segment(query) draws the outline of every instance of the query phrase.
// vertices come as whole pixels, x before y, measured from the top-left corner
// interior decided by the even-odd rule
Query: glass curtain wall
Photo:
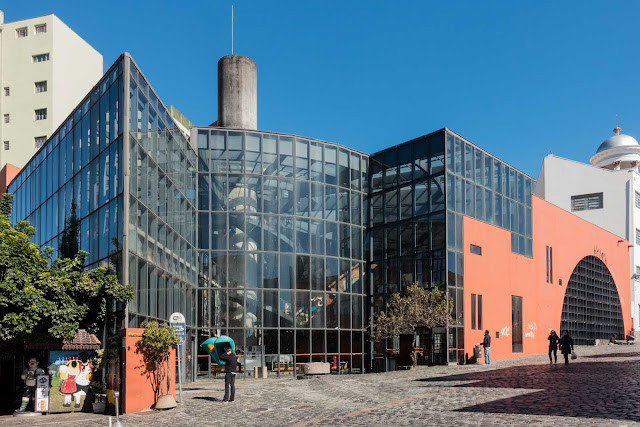
[[[426,288],[445,287],[445,256],[446,252],[445,231],[445,166],[444,131],[438,131],[373,155],[370,162],[369,222],[371,292],[372,296],[372,313],[382,311],[391,294],[405,290],[407,286],[417,283]],[[405,347],[406,336],[401,336],[396,339],[373,343],[372,370],[392,370],[396,364],[409,364],[409,353],[400,351],[400,347]],[[427,334],[420,336],[419,351],[419,364],[436,364],[444,355],[433,349],[434,337]]]
[[[129,151],[128,228],[128,279],[135,289],[135,298],[129,305],[129,327],[139,327],[144,320],[167,320],[173,312],[180,312],[186,317],[187,331],[187,345],[183,346],[183,357],[187,359],[185,377],[187,381],[193,380],[195,363],[195,332],[199,321],[196,310],[197,255],[196,246],[196,154],[134,62],[130,60],[128,83],[129,110],[128,114],[129,136],[127,146]]]
[[[246,374],[251,374],[253,366],[267,366],[270,375],[293,375],[303,362],[325,361],[335,364],[335,371],[361,372],[363,368],[365,286],[363,282],[364,219],[362,215],[367,171],[367,158],[358,153],[335,145],[288,135],[200,128],[194,131],[198,147],[198,240],[199,244],[198,307],[201,323],[200,342],[212,335],[224,334],[233,338],[244,357]]]
[[[76,214],[80,220],[79,248],[89,253],[85,268],[101,266],[114,268],[120,273],[122,238],[122,195],[123,191],[122,168],[122,58],[120,58],[72,113],[54,133],[11,183],[7,191],[14,194],[14,208],[11,218],[13,222],[24,219],[30,222],[37,229],[32,241],[36,244],[53,248],[53,258],[59,257],[59,243],[74,203]]]

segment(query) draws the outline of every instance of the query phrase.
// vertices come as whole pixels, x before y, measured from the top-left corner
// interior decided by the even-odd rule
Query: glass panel
[[[325,182],[328,184],[337,184],[337,153],[336,148],[331,146],[325,145],[324,149],[325,171]]]
[[[311,183],[311,217],[320,219],[323,218],[324,196],[324,185],[317,183]]]
[[[285,177],[293,177],[293,139],[288,137],[280,137],[279,145],[280,155],[280,176]]]
[[[293,179],[280,179],[280,195],[279,199],[280,203],[280,214],[288,214],[292,215],[294,212],[294,202],[293,183]]]
[[[263,288],[278,288],[279,279],[278,268],[278,254],[266,253],[263,256]]]
[[[296,289],[301,289],[310,290],[310,256],[298,255],[296,257]]]
[[[267,175],[276,176],[278,169],[277,144],[277,137],[273,135],[263,135],[263,139],[262,143],[263,153],[262,157],[263,159],[263,175]]]
[[[324,233],[324,221],[314,221],[312,220],[310,224],[311,230],[310,241],[311,239],[311,253],[314,254],[323,255],[325,250]]]
[[[309,182],[305,181],[296,181],[296,216],[309,216]],[[319,185],[318,183],[314,185]]]
[[[312,290],[324,290],[325,285],[324,268],[324,258],[320,257],[311,257],[310,277]]]
[[[245,136],[246,153],[245,154],[245,167],[246,173],[253,174],[261,174],[262,170],[261,157],[261,152],[260,135],[252,133],[246,133]]]
[[[293,252],[294,246],[294,242],[293,238],[294,232],[294,224],[293,217],[282,216],[280,219],[280,252]]]
[[[335,186],[331,186],[327,185],[325,188],[325,219],[335,221],[337,221],[337,208],[338,204],[337,195],[337,189]]]
[[[296,178],[305,180],[309,179],[309,148],[308,141],[296,139]]]
[[[310,239],[309,232],[309,220],[296,219],[296,252],[308,254],[309,252]]]
[[[323,167],[323,145],[317,142],[310,142],[310,159],[311,163],[310,168],[310,179],[313,181],[317,181],[321,182],[324,180]]]

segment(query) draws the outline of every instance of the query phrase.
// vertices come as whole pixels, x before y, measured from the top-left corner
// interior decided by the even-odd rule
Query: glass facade
[[[318,361],[334,362],[338,373],[391,369],[393,363],[403,364],[400,348],[407,345],[403,336],[373,346],[365,334],[371,314],[383,309],[388,296],[416,282],[424,286],[446,289],[458,318],[462,319],[464,278],[462,240],[462,215],[467,215],[512,231],[512,251],[531,257],[531,191],[534,181],[445,128],[370,156],[335,144],[286,134],[213,128],[192,128],[190,139],[179,127],[129,55],[123,54],[11,183],[8,190],[15,195],[12,220],[27,219],[36,227],[35,243],[53,247],[55,256],[74,202],[80,222],[80,248],[89,253],[86,267],[107,266],[116,269],[122,282],[134,285],[135,297],[128,306],[124,325],[111,325],[109,333],[115,337],[120,326],[137,327],[146,319],[167,320],[172,312],[183,312],[187,321],[186,381],[194,379],[197,371],[208,373],[210,360],[196,345],[215,334],[231,335],[244,357],[244,372],[249,373],[254,366],[267,366],[270,375],[293,375],[301,362]],[[461,322],[420,335],[421,364],[438,364],[460,361],[464,346]]]
[[[372,155],[370,163],[369,216],[371,290],[373,299],[372,308],[374,313],[383,309],[388,297],[414,283],[430,288],[435,287],[446,288],[448,297],[453,302],[455,318],[461,321],[442,330],[435,330],[421,337],[422,358],[418,362],[426,364],[457,363],[464,360],[463,307],[464,267],[462,217],[466,215],[511,231],[512,252],[532,257],[531,197],[534,180],[487,153],[447,128]],[[406,360],[398,360],[403,337],[392,341],[375,344],[373,349],[374,369],[390,369],[389,360],[405,364]]]
[[[333,144],[286,135],[263,132],[230,131],[210,128],[195,128],[191,134],[197,136],[198,158],[198,306],[202,316],[200,342],[214,333],[230,335],[246,357],[246,373],[254,366],[267,366],[271,375],[290,375],[296,372],[298,364],[311,361],[340,362],[346,371],[363,372],[365,286],[364,282],[364,233],[366,218],[362,218],[362,207],[366,202],[368,157]]]

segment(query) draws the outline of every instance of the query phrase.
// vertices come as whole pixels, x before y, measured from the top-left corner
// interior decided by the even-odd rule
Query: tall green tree
[[[75,258],[79,251],[79,239],[80,221],[77,215],[75,200],[72,200],[70,217],[65,220],[65,229],[62,234],[59,246],[59,255],[62,260],[66,258],[71,259]]]
[[[83,328],[92,333],[99,333],[104,326],[107,316],[107,305],[113,302],[125,304],[133,298],[133,287],[120,284],[113,269],[98,268],[82,271],[87,252],[80,251],[72,258],[51,260],[53,249],[41,247],[31,242],[36,230],[26,221],[19,221],[13,226],[9,219],[13,195],[5,193],[0,200],[0,352],[19,348],[23,342],[48,342],[72,339],[78,329]]]
[[[417,336],[420,330],[447,326],[448,323],[456,323],[452,317],[453,307],[452,301],[447,301],[445,292],[437,288],[426,290],[416,283],[407,288],[403,294],[393,293],[386,306],[386,310],[379,312],[374,318],[372,328],[372,338],[376,341],[390,338],[404,334],[411,334],[413,339],[411,359],[413,367],[417,366],[417,350],[416,346]]]

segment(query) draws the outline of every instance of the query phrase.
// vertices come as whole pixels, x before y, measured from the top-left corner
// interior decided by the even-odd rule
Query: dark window
[[[519,353],[523,352],[522,317],[522,297],[518,296],[512,296],[512,353]],[[561,331],[566,329],[563,327],[561,327]]]
[[[638,208],[640,208],[640,193],[636,191],[635,194],[635,206]]]
[[[479,246],[471,244],[470,247],[470,251],[472,254],[481,255],[482,255],[482,248]]]
[[[553,283],[553,256],[552,247],[549,247],[549,283]]]
[[[477,313],[478,329],[481,330],[483,329],[483,320],[482,299],[482,295],[478,295],[477,300],[477,305],[478,305],[477,309]]]
[[[476,326],[476,294],[471,294],[471,328],[472,330],[477,329]]]
[[[603,193],[601,192],[599,193],[594,193],[581,195],[571,196],[571,211],[577,211],[597,209],[603,209]]]

